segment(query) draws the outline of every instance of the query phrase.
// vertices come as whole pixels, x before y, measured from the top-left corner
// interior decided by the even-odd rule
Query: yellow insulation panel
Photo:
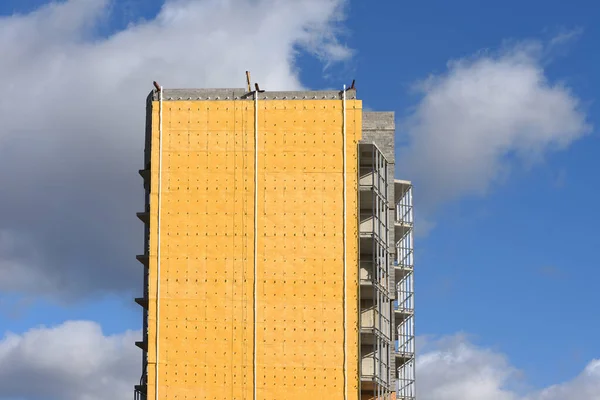
[[[342,102],[327,100],[258,100],[258,139],[255,143],[254,100],[231,101],[163,101],[160,238],[160,260],[158,256],[159,130],[159,103],[154,101],[152,109],[151,213],[148,339],[148,398],[154,399],[156,363],[156,303],[158,268],[160,263],[159,352],[159,399],[253,399],[253,372],[255,367],[257,400],[319,398],[344,399],[344,352],[346,356],[348,400],[358,399],[357,143],[361,135],[361,101],[347,101],[347,142],[346,333],[344,338],[344,275]],[[257,215],[256,231],[254,224],[254,168],[255,144],[258,148]],[[254,267],[257,271],[256,290],[256,339],[254,334]],[[256,232],[257,248],[255,267],[254,241]],[[256,366],[253,351],[256,340]]]

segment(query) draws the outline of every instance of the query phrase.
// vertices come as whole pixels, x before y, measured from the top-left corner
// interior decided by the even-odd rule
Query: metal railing
[[[402,311],[414,311],[414,299],[413,278],[411,274],[409,274],[402,279],[396,286],[397,290],[397,298],[395,302],[396,309]]]
[[[384,192],[387,190],[386,185],[386,177],[379,171],[373,169],[373,165],[368,167],[361,167],[359,171],[359,186],[366,188],[371,188]]]
[[[412,226],[414,222],[413,210],[412,199],[412,186],[408,186],[406,190],[401,194],[398,200],[395,205],[396,221],[400,223]]]
[[[396,241],[396,253],[395,262],[398,266],[408,268],[412,268],[414,264],[413,237],[413,233],[411,228],[402,238]]]
[[[414,365],[412,365],[407,368],[397,368],[396,393],[396,400],[411,400],[415,399],[416,394],[415,381],[414,369]],[[414,359],[408,362],[414,364]]]
[[[371,284],[375,286],[379,291],[386,293],[389,291],[387,284],[389,278],[384,266],[380,265],[376,265],[374,261],[360,261],[360,283],[364,285],[365,284]]]
[[[361,316],[360,327],[364,329],[374,329],[378,331],[380,335],[388,337],[391,325],[390,319],[383,314],[378,311],[376,307],[372,306],[372,307],[365,309],[361,309]]]
[[[141,391],[136,388],[135,390],[134,388],[134,400],[147,400],[147,394]]]
[[[395,341],[395,353],[409,357],[415,354],[415,342],[414,335],[408,333],[407,325],[401,324],[398,328],[398,340]]]

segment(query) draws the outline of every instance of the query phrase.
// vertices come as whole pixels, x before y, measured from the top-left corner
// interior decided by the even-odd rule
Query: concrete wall
[[[387,175],[388,187],[388,197],[391,202],[389,206],[390,210],[388,219],[391,223],[390,238],[390,252],[395,251],[393,244],[395,243],[393,226],[394,216],[394,206],[393,202],[394,194],[395,150],[394,144],[395,136],[395,129],[394,112],[363,112],[363,133],[361,143],[372,143],[376,145],[382,153],[388,162],[388,171]]]

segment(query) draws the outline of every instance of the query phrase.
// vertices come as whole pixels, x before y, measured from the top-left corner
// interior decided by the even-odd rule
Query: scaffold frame
[[[388,212],[390,201],[388,197],[388,162],[376,145],[372,144],[362,144],[359,161],[359,182],[363,193],[369,193],[365,198],[370,199],[360,204],[361,220],[372,219],[372,229],[365,233],[369,238],[368,242],[371,247],[368,251],[361,250],[361,261],[366,261],[366,254],[370,254],[371,260],[367,261],[372,266],[371,283],[372,288],[369,305],[372,307],[374,316],[372,329],[367,335],[372,335],[372,347],[370,352],[373,356],[372,394],[374,399],[389,399],[392,373],[392,358],[391,344],[393,340],[390,283],[390,254],[388,248],[391,223]],[[361,381],[369,378],[361,371]],[[361,358],[367,356],[361,353]]]
[[[396,255],[394,265],[396,269],[396,282],[395,321],[395,348],[397,364],[396,391],[396,399],[401,400],[414,400],[416,396],[415,375],[415,333],[414,310],[414,258],[413,239],[414,217],[412,197],[413,185],[407,181],[396,180],[394,185],[395,197],[395,229],[400,234],[396,238]]]

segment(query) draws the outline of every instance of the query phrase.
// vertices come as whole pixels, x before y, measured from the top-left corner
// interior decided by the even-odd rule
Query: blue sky
[[[457,134],[458,149],[447,150],[457,157],[440,154],[440,166],[462,164],[455,172],[435,171],[435,164],[425,172],[419,162],[398,163],[398,178],[414,180],[417,211],[420,197],[425,205],[419,216],[430,228],[416,240],[416,280],[417,334],[428,337],[458,337],[484,361],[489,353],[506,358],[508,367],[494,359],[488,362],[502,374],[517,368],[521,374],[513,380],[499,378],[495,394],[504,392],[502,386],[517,386],[516,395],[536,392],[554,384],[576,385],[584,367],[600,356],[597,283],[600,278],[596,254],[600,239],[594,227],[599,218],[600,190],[594,183],[599,164],[600,141],[596,132],[600,114],[596,98],[600,90],[600,59],[597,55],[599,5],[591,1],[480,2],[476,0],[404,2],[329,1],[344,8],[345,16],[337,23],[334,9],[306,0],[306,7],[324,7],[322,20],[307,12],[306,20],[316,24],[317,45],[304,43],[285,30],[285,44],[258,40],[245,46],[255,45],[268,61],[248,60],[253,75],[273,86],[320,88],[337,87],[356,79],[359,96],[370,109],[396,111],[399,143],[412,150],[411,135],[422,134],[433,141]],[[38,281],[52,282],[40,289],[23,278],[10,285],[0,285],[0,333],[9,331],[22,336],[37,326],[57,327],[70,320],[97,321],[106,337],[141,328],[141,314],[132,299],[137,293],[126,283],[113,289],[108,279],[119,279],[120,269],[127,270],[125,281],[138,273],[135,263],[109,266],[111,276],[99,274],[97,291],[91,278],[80,286],[90,293],[69,292],[73,282],[54,283],[52,266],[39,261],[30,271],[43,271]],[[531,80],[534,104],[544,104],[545,95],[561,97],[531,118],[525,111],[517,122],[498,128],[485,125],[513,117],[498,111],[499,119],[444,121],[447,133],[413,118],[417,114],[429,118],[444,114],[426,101],[453,88],[460,71],[448,62],[460,59],[468,77],[487,59],[492,79],[503,83],[501,64],[510,72],[539,71],[543,81]],[[104,43],[100,57],[115,57],[105,74],[137,64],[115,49],[121,43],[110,38],[141,20],[154,21],[163,1],[129,1],[115,2],[97,21],[90,37],[74,28],[72,41],[57,34],[57,49],[67,57],[93,57],[92,43]],[[132,148],[135,159],[121,164],[135,172],[141,163],[143,120],[139,117],[123,127],[140,133],[111,147],[116,157]],[[0,44],[14,12],[34,21],[28,14],[47,2],[39,0],[4,0],[0,7]],[[141,247],[141,228],[128,220],[125,231],[140,236],[118,249],[90,246],[87,257],[94,258],[94,251],[118,254],[103,261],[116,263],[121,252],[133,258]],[[226,86],[230,75],[212,77],[210,69],[200,78],[188,78],[199,64],[192,63],[172,85]],[[24,218],[0,228],[0,277],[12,274],[7,261],[26,259],[2,242]],[[0,127],[0,167],[10,167],[6,149],[20,149],[13,132],[26,136],[30,125],[17,123],[18,128],[6,128],[5,143]],[[68,83],[62,62],[31,58],[32,63],[46,63],[56,78]],[[31,193],[11,185],[8,175],[0,175],[0,183],[20,194],[45,195],[33,179]],[[267,66],[273,51],[283,48],[297,57],[276,59],[282,70]],[[151,82],[127,98],[140,103],[130,106],[139,114]],[[438,189],[452,177],[460,177],[460,188],[448,195]],[[581,400],[592,399],[589,387],[600,388],[600,378],[581,384]],[[429,356],[459,353],[440,344],[422,351]],[[473,161],[461,141],[475,143],[484,156]],[[332,33],[344,56],[320,46]],[[54,168],[64,177],[73,155],[66,151],[54,159],[65,157],[65,164]],[[437,86],[419,91],[416,85],[433,74]],[[49,127],[42,142],[60,148]],[[141,189],[123,202],[142,205]],[[284,30],[274,21],[264,25],[270,35]],[[168,68],[160,66],[150,72],[167,81]],[[254,11],[251,1],[238,1],[251,19]],[[522,47],[530,44],[523,63],[513,60]],[[27,40],[22,33],[36,25],[24,23],[14,41]],[[92,225],[103,222],[84,213],[77,217]],[[141,185],[136,176],[111,185],[113,189],[132,182]],[[243,56],[228,69],[245,71]],[[73,81],[89,90],[84,72]],[[67,192],[80,178],[62,181]],[[104,239],[105,233],[85,230],[92,238]],[[463,126],[476,126],[470,137],[461,132]],[[89,198],[77,193],[72,204],[80,204]],[[505,399],[513,398],[472,394],[473,398]],[[33,399],[15,387],[13,396]],[[426,160],[434,155],[420,151],[414,153]],[[468,85],[477,93],[481,80]],[[423,362],[418,379],[429,371]],[[86,13],[80,10],[66,16],[75,18]],[[28,244],[42,239],[25,235]],[[93,103],[84,109],[89,112],[102,103]],[[53,252],[42,245],[42,257]],[[167,18],[159,26],[177,24]],[[49,186],[63,193],[59,182]],[[29,172],[17,165],[15,174]],[[70,1],[90,5],[100,1]],[[429,399],[442,399],[431,390]],[[227,86],[242,86],[242,74],[238,82]],[[107,264],[94,265],[95,273]],[[118,216],[126,220],[128,208]],[[473,172],[476,183],[467,181]],[[91,45],[77,47],[81,40]],[[72,95],[80,103],[88,100]],[[41,131],[34,123],[30,131]],[[13,212],[28,215],[26,209]],[[229,18],[225,10],[219,18]],[[430,376],[441,376],[437,369]]]

